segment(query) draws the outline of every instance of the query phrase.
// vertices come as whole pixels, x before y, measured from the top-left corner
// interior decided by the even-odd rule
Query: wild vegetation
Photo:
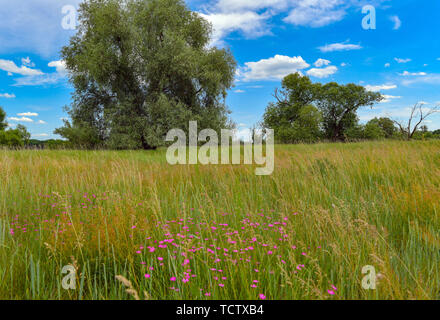
[[[387,117],[375,118],[364,124],[360,124],[357,112],[361,107],[371,107],[385,99],[380,93],[372,92],[361,86],[353,84],[342,85],[332,82],[326,84],[314,83],[307,77],[297,73],[288,75],[282,80],[282,90],[276,89],[274,94],[275,102],[268,104],[261,124],[261,128],[271,128],[275,130],[275,137],[277,142],[286,144],[325,141],[330,141],[334,142],[391,139],[421,139],[438,138],[440,131],[430,132],[424,122],[438,110],[438,105],[427,109],[423,103],[417,103],[408,113],[408,122],[404,123]]]
[[[187,133],[189,120],[197,120],[199,130],[232,128],[224,98],[234,82],[236,63],[230,51],[209,46],[212,30],[211,25],[199,15],[189,10],[182,0],[89,0],[80,6],[78,32],[62,51],[73,89],[72,104],[66,109],[71,119],[54,132],[65,139],[43,142],[32,139],[24,126],[9,127],[4,110],[0,108],[0,279],[0,299],[389,299],[440,299],[440,233],[440,154],[440,131],[430,132],[424,123],[437,109],[427,111],[419,104],[415,105],[406,124],[387,118],[377,118],[360,125],[357,113],[359,108],[372,106],[383,99],[381,95],[354,84],[312,83],[309,77],[289,74],[265,111],[260,128],[273,128],[277,142],[275,170],[271,176],[256,176],[253,165],[169,165],[166,161],[165,136],[169,129],[180,128]],[[364,266],[375,267],[376,290],[367,290],[362,285]],[[75,289],[68,290],[63,287],[63,268],[69,265],[73,268]],[[57,148],[61,150],[29,150],[25,148]],[[349,143],[354,140],[376,140],[362,143]]]
[[[440,258],[439,216],[440,186],[440,141],[413,142],[386,141],[358,143],[276,146],[276,170],[272,176],[258,177],[251,166],[171,166],[166,163],[164,151],[0,151],[0,299],[7,299],[369,299],[438,299],[440,288],[438,265]],[[77,268],[76,290],[64,290],[61,284],[63,267],[69,263]],[[367,265],[375,266],[377,273],[377,290],[362,289],[362,268]],[[130,281],[131,289],[124,286],[124,279]]]
[[[152,149],[164,145],[166,133],[173,128],[187,129],[189,120],[197,120],[201,128],[209,128],[219,131],[228,127],[228,110],[224,102],[227,90],[231,88],[234,80],[236,61],[228,50],[208,47],[212,30],[211,25],[198,14],[189,10],[182,0],[135,1],[93,0],[81,4],[79,20],[80,26],[76,35],[70,39],[70,44],[62,49],[62,56],[70,73],[70,79],[75,91],[72,98],[73,102],[67,110],[71,119],[55,132],[76,144],[92,147],[102,146],[114,149]]]

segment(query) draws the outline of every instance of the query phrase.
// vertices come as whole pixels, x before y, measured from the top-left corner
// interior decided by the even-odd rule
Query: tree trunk
[[[145,138],[142,134],[141,139],[142,148],[145,150],[156,150],[157,148],[158,147],[150,146],[145,139]]]

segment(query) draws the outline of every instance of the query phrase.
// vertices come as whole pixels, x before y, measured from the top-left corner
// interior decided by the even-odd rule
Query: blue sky
[[[212,22],[215,30],[212,45],[230,48],[239,64],[235,85],[228,96],[227,103],[232,111],[232,118],[238,125],[250,127],[260,120],[275,88],[279,87],[282,77],[292,72],[302,72],[316,82],[336,81],[342,83],[352,82],[382,93],[387,96],[386,102],[378,104],[372,109],[359,110],[359,117],[363,123],[376,116],[387,116],[402,120],[407,117],[409,107],[420,101],[426,102],[428,107],[440,103],[440,43],[438,39],[440,30],[440,0],[378,0],[374,1],[346,0],[222,0],[207,1],[189,0],[187,5]],[[68,117],[62,109],[70,103],[71,88],[66,79],[66,73],[59,54],[61,48],[76,31],[63,29],[62,24],[64,16],[62,9],[66,5],[77,7],[80,0],[0,0],[0,104],[8,114],[8,121],[12,127],[19,123],[26,125],[34,138],[42,139],[57,138],[53,133],[54,129],[62,125],[62,118]],[[368,15],[361,10],[366,5],[374,6],[376,15],[376,29],[363,29],[362,20]],[[440,115],[435,115],[426,124],[432,129],[440,129]]]

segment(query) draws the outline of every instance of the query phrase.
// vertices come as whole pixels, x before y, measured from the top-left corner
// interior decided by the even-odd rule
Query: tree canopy
[[[15,129],[11,128],[7,130],[8,125],[6,121],[6,114],[2,107],[0,107],[0,146],[17,147],[21,147],[29,143],[30,135],[25,126],[18,124]]]
[[[354,84],[341,85],[333,82],[320,86],[319,87],[315,102],[322,113],[323,117],[323,127],[326,138],[335,141],[342,141],[346,140],[346,131],[356,125],[358,121],[356,112],[361,107],[367,106],[372,107],[375,103],[380,102],[383,98],[380,93],[367,91],[365,87]]]
[[[284,77],[282,84],[282,90],[276,90],[274,95],[276,102],[269,104],[263,117],[263,127],[275,129],[275,139],[279,142],[285,143],[306,142],[312,142],[318,140],[321,135],[320,131],[321,115],[318,109],[312,105],[316,97],[318,87],[312,83],[308,77],[303,77],[297,73]]]
[[[6,114],[2,107],[0,105],[0,131],[4,131],[7,127],[8,125],[6,121]]]
[[[360,107],[373,105],[382,100],[381,94],[368,91],[363,87],[353,84],[342,85],[332,82],[326,84],[314,83],[307,77],[297,73],[289,75],[282,80],[282,91],[275,90],[276,102],[269,104],[263,117],[263,126],[275,129],[276,138],[279,142],[286,143],[297,141],[309,142],[323,137],[333,141],[345,141],[350,133],[358,123],[357,111]]]
[[[212,31],[211,25],[198,14],[188,9],[182,0],[91,0],[81,4],[79,12],[79,27],[76,35],[71,38],[69,45],[63,48],[62,53],[74,89],[72,106],[66,108],[71,118],[71,123],[66,121],[65,126],[54,131],[73,142],[91,146],[103,145],[114,148],[155,148],[163,144],[166,133],[173,128],[187,129],[189,120],[199,120],[199,128],[210,128],[219,130],[228,126],[228,111],[225,101],[227,91],[233,84],[236,62],[228,50],[209,47]]]

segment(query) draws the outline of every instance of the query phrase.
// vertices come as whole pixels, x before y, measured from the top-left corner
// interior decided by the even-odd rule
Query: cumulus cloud
[[[413,73],[406,71],[405,71],[399,75],[404,76],[426,76],[427,74],[428,73],[422,72],[413,72]]]
[[[24,113],[20,113],[16,114],[19,116],[30,117],[37,117],[38,115],[38,113],[28,112]]]
[[[424,76],[411,77],[413,78],[406,79],[402,81],[402,84],[406,86],[410,86],[409,85],[421,83],[422,84],[432,84],[436,85],[440,84],[440,74],[428,74]]]
[[[397,87],[397,85],[391,84],[384,84],[382,85],[376,85],[374,86],[370,85],[366,85],[365,87],[368,91],[372,91],[376,92],[378,91],[389,90],[396,89]]]
[[[328,65],[332,62],[331,61],[324,59],[319,58],[314,64],[316,68],[317,66],[318,68],[324,66]]]
[[[40,120],[36,123],[41,124],[48,124],[44,121],[42,120]]]
[[[65,62],[66,61],[60,60],[56,61],[53,61],[49,62],[48,66],[51,67],[55,67],[57,72],[61,74],[63,74],[67,73],[67,68]]]
[[[335,43],[333,44],[328,44],[324,46],[318,48],[320,51],[326,53],[326,52],[343,51],[358,50],[362,49],[362,46],[357,44],[341,43]]]
[[[56,55],[58,53],[61,46],[67,44],[69,38],[76,32],[73,30],[64,30],[60,24],[63,18],[62,7],[66,5],[72,5],[77,8],[79,3],[83,0],[32,0],[20,1],[0,0],[0,44],[0,54],[6,53],[10,54],[24,52],[32,52],[46,58]]]
[[[271,28],[272,22],[276,19],[281,19],[283,22],[297,26],[310,27],[314,28],[323,27],[342,20],[347,14],[350,9],[362,7],[366,2],[362,0],[214,0],[201,6],[201,12],[205,18],[212,22],[214,27],[214,42],[219,42],[232,32],[236,31],[240,31],[247,37],[257,37],[262,35],[271,34]],[[375,4],[378,5],[387,0],[374,0]]]
[[[394,58],[394,59],[397,63],[404,64],[409,62],[412,61],[412,60],[408,58],[406,59],[398,58]]]
[[[17,74],[25,76],[31,76],[42,75],[44,74],[40,70],[32,69],[24,65],[20,67],[17,66],[13,61],[0,59],[0,70],[2,70],[8,72],[8,74]]]
[[[325,68],[313,68],[307,71],[307,75],[312,76],[318,78],[327,78],[332,75],[336,73],[338,70],[338,68],[334,66],[329,66]]]
[[[17,118],[19,117],[9,117],[8,120],[18,122],[32,122],[34,121],[30,118],[26,117]]]
[[[387,103],[394,99],[400,99],[403,97],[399,96],[385,95],[382,95],[384,98],[385,99],[380,102],[383,103]]]
[[[267,59],[263,59],[257,62],[249,62],[245,63],[245,66],[240,73],[241,80],[246,81],[276,80],[280,80],[289,74],[299,72],[304,69],[305,69],[311,66],[300,56],[294,57],[285,56],[281,55],[275,55],[274,57]]]
[[[15,94],[11,94],[5,93],[4,94],[0,94],[0,98],[2,98],[11,99],[16,98]]]
[[[65,62],[62,59],[57,61],[52,61],[48,63],[49,67],[55,68],[56,72],[44,74],[31,75],[15,79],[15,83],[14,86],[44,86],[57,84],[66,80],[67,78],[67,70]]]
[[[46,133],[41,133],[39,134],[32,134],[32,137],[37,138],[42,138],[47,137],[50,135]]]
[[[220,44],[222,40],[229,34],[235,31],[239,31],[249,38],[253,38],[268,34],[270,34],[270,32],[266,26],[265,22],[267,19],[267,14],[260,14],[250,11],[239,13],[238,12],[228,13],[202,14],[200,15],[213,24],[213,44]]]
[[[25,57],[27,58],[23,58],[21,59],[22,65],[29,67],[35,67],[35,63],[32,62],[29,57]]]
[[[299,2],[299,5],[293,9],[290,13],[284,20],[286,22],[291,24],[300,26],[321,27],[342,20],[346,14],[346,9],[340,6],[342,1],[334,0],[319,0],[311,1],[305,0]]]

